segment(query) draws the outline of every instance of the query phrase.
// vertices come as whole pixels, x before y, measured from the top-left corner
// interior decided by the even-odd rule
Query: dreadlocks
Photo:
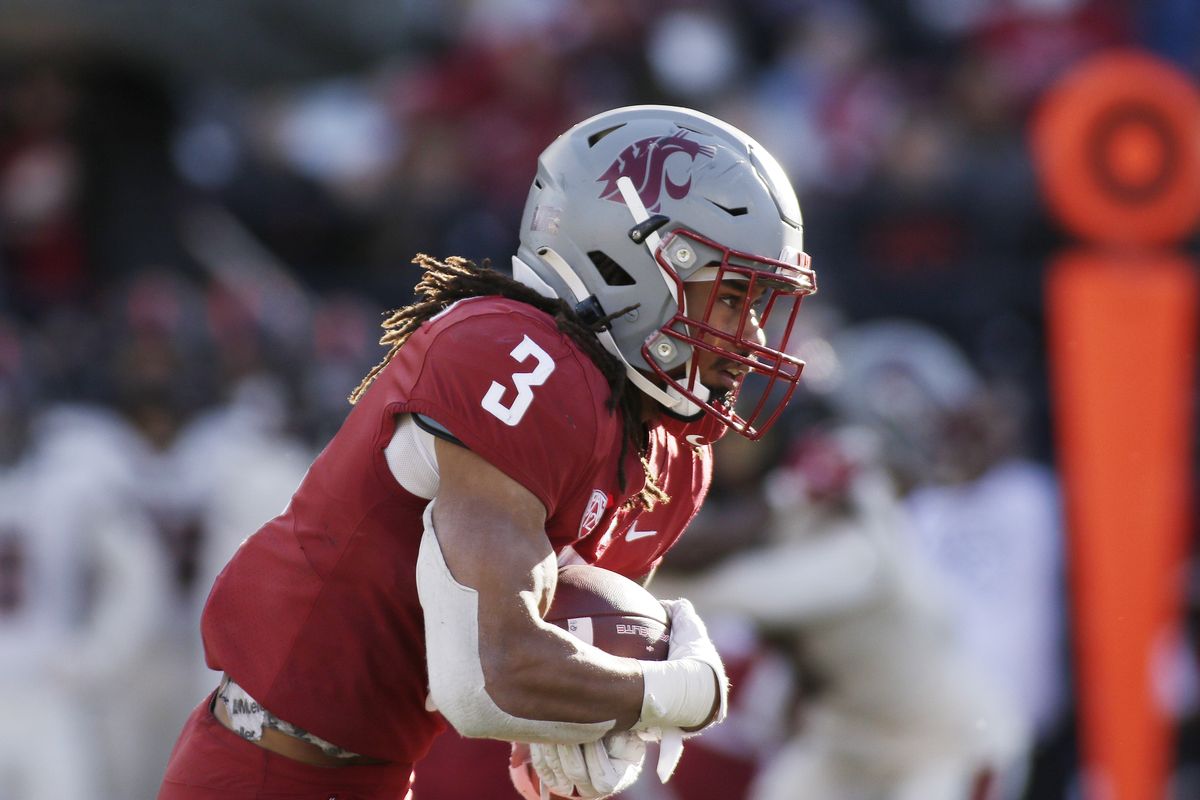
[[[384,331],[379,343],[390,348],[380,363],[373,367],[348,398],[351,404],[356,403],[409,337],[425,322],[459,300],[482,296],[500,296],[533,306],[553,317],[559,330],[569,336],[592,361],[607,381],[610,391],[606,405],[610,412],[620,410],[624,433],[618,468],[618,483],[625,486],[624,461],[630,446],[639,454],[646,480],[644,488],[630,503],[640,500],[648,510],[658,502],[668,502],[669,498],[656,482],[644,453],[640,392],[629,384],[623,363],[604,349],[595,335],[614,319],[630,309],[623,309],[589,324],[584,322],[569,304],[558,298],[547,298],[530,288],[494,270],[460,257],[449,257],[444,262],[420,253],[412,261],[425,271],[415,288],[417,299],[412,303],[392,312],[382,324]]]

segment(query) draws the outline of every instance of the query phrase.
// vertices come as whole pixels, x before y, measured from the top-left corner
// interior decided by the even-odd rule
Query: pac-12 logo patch
[[[659,210],[661,193],[664,188],[671,198],[679,200],[687,196],[691,187],[690,167],[686,181],[674,182],[666,170],[666,163],[671,156],[680,152],[689,157],[689,165],[700,156],[711,158],[715,152],[715,147],[700,144],[686,137],[690,131],[680,130],[677,134],[642,139],[626,147],[597,180],[606,184],[600,198],[623,203],[617,183],[620,177],[629,177],[647,210],[652,213]]]
[[[582,518],[579,530],[579,537],[581,538],[589,534],[595,529],[608,505],[608,498],[606,494],[598,489],[594,489],[592,493]]]

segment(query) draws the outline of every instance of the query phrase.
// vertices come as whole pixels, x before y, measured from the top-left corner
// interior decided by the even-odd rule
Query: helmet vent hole
[[[605,137],[617,130],[625,126],[626,123],[623,123],[604,129],[590,135],[587,139],[589,149],[594,146]]]
[[[541,190],[543,187],[543,185],[540,179],[541,178],[535,178],[534,182],[534,186],[538,189]]]
[[[710,199],[708,201],[718,208],[730,215],[735,217],[744,215],[748,213],[748,207],[744,206],[734,207],[727,207]]]
[[[597,250],[587,254],[608,286],[623,286],[634,285],[636,281],[630,274],[615,261],[605,253]]]

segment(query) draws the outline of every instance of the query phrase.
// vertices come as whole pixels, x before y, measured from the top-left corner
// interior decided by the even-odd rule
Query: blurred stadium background
[[[650,5],[632,0],[407,0],[150,2],[146,0],[0,0],[0,799],[152,797],[179,724],[212,683],[200,660],[196,619],[210,580],[239,541],[281,508],[309,460],[346,414],[345,396],[380,355],[375,333],[383,312],[411,298],[414,253],[470,256],[506,269],[537,153],[571,123],[607,107],[648,101],[692,106],[738,124],[768,146],[790,173],[800,197],[821,292],[805,306],[805,396],[765,445],[751,450],[733,436],[722,442],[711,505],[663,569],[686,577],[704,573],[734,550],[762,542],[787,475],[804,472],[806,492],[838,492],[857,457],[886,468],[913,523],[912,546],[937,576],[952,633],[1031,729],[1025,800],[1108,799],[1081,771],[1063,529],[1056,511],[1014,524],[1012,510],[1028,502],[1058,509],[1042,283],[1049,259],[1070,241],[1040,199],[1026,128],[1042,92],[1079,60],[1113,47],[1139,47],[1200,78],[1200,3],[1189,0],[678,0]],[[1200,798],[1195,622],[1200,614],[1200,576],[1191,558],[1179,565],[1188,603],[1179,641],[1166,645],[1158,687],[1174,731],[1169,797]],[[739,775],[715,796],[711,779],[682,778],[664,798],[743,797],[745,779],[785,736],[749,710],[728,742],[695,749],[693,774]],[[1031,494],[981,500],[976,489],[995,468],[1017,464],[1039,476]],[[811,431],[871,428],[877,450],[814,457]],[[770,651],[770,634],[749,626],[729,634],[730,653]],[[791,661],[784,665],[801,710],[816,685]],[[972,521],[978,535],[946,529],[944,519]],[[1200,241],[1194,230],[1180,248],[1194,260]]]

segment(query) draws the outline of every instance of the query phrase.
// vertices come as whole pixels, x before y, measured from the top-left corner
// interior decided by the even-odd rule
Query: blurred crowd
[[[369,69],[291,85],[223,85],[110,52],[0,53],[0,709],[0,800],[151,797],[184,715],[215,683],[199,657],[198,611],[214,575],[242,539],[283,507],[306,467],[348,410],[345,397],[382,353],[375,340],[384,312],[412,298],[414,253],[464,256],[507,269],[536,155],[568,125],[604,108],[644,101],[694,106],[748,130],[779,158],[797,186],[821,291],[805,305],[805,394],[764,444],[722,441],[711,502],[664,568],[663,583],[695,595],[740,676],[731,722],[690,745],[677,780],[667,788],[637,786],[643,798],[706,798],[720,776],[725,797],[786,798],[778,786],[840,786],[865,763],[912,798],[956,767],[916,774],[928,753],[994,754],[995,774],[974,774],[1012,800],[1077,797],[1062,531],[1044,370],[1041,281],[1047,257],[1067,242],[1041,207],[1023,130],[1040,92],[1072,62],[1105,46],[1146,46],[1200,76],[1200,8],[1185,0],[677,0],[647,8],[634,0],[480,0],[444,6],[419,40]],[[1175,781],[1180,799],[1200,793],[1192,667],[1182,656],[1174,699],[1183,735]],[[1003,707],[1004,730],[966,731],[982,707]],[[762,581],[792,589],[767,598]]]

